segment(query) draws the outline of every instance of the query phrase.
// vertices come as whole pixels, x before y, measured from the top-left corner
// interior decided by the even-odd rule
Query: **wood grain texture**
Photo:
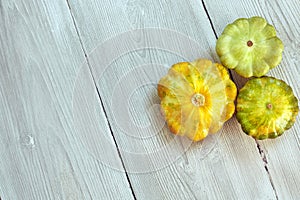
[[[268,75],[284,80],[292,87],[295,94],[299,100],[300,94],[300,72],[299,68],[300,54],[299,48],[300,40],[300,17],[299,12],[300,8],[300,4],[298,0],[292,0],[286,1],[282,0],[272,1],[261,0],[243,1],[238,1],[228,2],[216,0],[204,1],[214,26],[217,34],[220,35],[226,24],[233,22],[236,19],[242,17],[250,17],[255,15],[262,16],[267,19],[267,21],[275,26],[278,35],[282,40],[285,46],[283,55],[283,59],[280,65],[274,69],[270,71]],[[269,173],[279,199],[299,199],[300,195],[300,187],[298,183],[300,182],[299,169],[300,163],[299,144],[300,130],[300,120],[298,115],[295,125],[282,136],[275,140],[269,140],[258,143],[261,150],[261,154]],[[239,78],[237,80],[240,86],[246,81]]]
[[[148,157],[152,153],[164,148],[174,141],[174,137],[164,125],[160,130],[156,128],[162,124],[158,109],[159,100],[156,94],[156,84],[161,76],[166,74],[167,68],[176,62],[204,57],[215,60],[217,59],[214,52],[215,37],[201,2],[196,0],[186,1],[160,1],[156,0],[146,1],[119,0],[115,1],[74,0],[69,2],[84,48],[88,54],[89,62],[100,93],[101,98],[127,170],[136,199],[277,199],[254,141],[242,133],[235,119],[230,120],[218,134],[211,136],[202,142],[192,144],[187,151],[174,161],[170,160],[169,164],[161,169],[160,162],[164,162],[162,153],[152,157]],[[184,46],[178,35],[164,36],[164,31],[155,37],[146,30],[140,31],[135,29],[154,27],[170,29],[188,36],[197,42],[199,46],[184,56],[166,50],[172,46],[177,49],[194,48],[188,44]],[[110,55],[121,53],[125,49],[127,53],[114,57],[114,61],[109,59]],[[125,31],[131,31],[123,37],[118,36]],[[148,46],[160,46],[164,48],[144,48]],[[121,119],[117,116],[125,116],[124,112],[129,117]],[[136,126],[138,131],[126,128]],[[96,151],[93,147],[89,147],[91,152]],[[100,67],[105,66],[105,71]],[[162,37],[166,41],[161,41]]]
[[[132,195],[124,172],[118,171],[107,167],[91,156],[77,137],[81,133],[76,133],[73,122],[72,104],[73,90],[77,74],[84,59],[84,55],[66,2],[62,0],[56,1],[0,1],[0,95],[0,194],[2,199],[93,199],[133,199]],[[99,120],[97,125],[107,132],[109,140],[113,143],[103,111],[99,109]],[[81,77],[85,79],[87,83],[93,83],[91,75],[85,66]],[[116,162],[120,163],[119,157],[116,148],[107,150],[112,158],[116,158]],[[85,134],[89,134],[87,129]]]

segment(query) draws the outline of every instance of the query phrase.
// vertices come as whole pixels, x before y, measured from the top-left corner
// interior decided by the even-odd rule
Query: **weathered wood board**
[[[300,2],[296,0],[286,1],[282,0],[272,1],[255,1],[239,1],[229,2],[214,0],[205,2],[208,12],[218,37],[226,25],[232,22],[236,19],[242,17],[261,16],[267,19],[269,23],[275,26],[278,36],[283,42],[285,47],[283,55],[283,59],[280,65],[269,72],[268,75],[284,80],[292,87],[295,94],[299,100],[300,94],[300,70],[298,66],[300,59],[300,52],[299,48],[300,40]],[[298,173],[300,165],[299,143],[300,131],[300,119],[298,117],[294,126],[281,137],[275,140],[259,141],[258,144],[260,147],[262,156],[271,179],[279,199],[299,199],[300,195],[300,187],[298,183],[300,182],[300,177]],[[235,80],[241,84],[246,81],[238,78]]]
[[[73,90],[79,69],[84,60],[84,56],[66,1],[61,0],[57,1],[0,1],[0,95],[0,195],[3,200],[14,199],[112,199],[120,198],[133,199],[125,173],[108,168],[93,158],[75,136],[72,107]],[[98,111],[100,116],[97,126],[100,126],[109,133],[107,123],[102,110]],[[82,73],[86,81],[93,83],[90,73]],[[111,157],[119,159],[117,150],[113,148],[110,152]]]

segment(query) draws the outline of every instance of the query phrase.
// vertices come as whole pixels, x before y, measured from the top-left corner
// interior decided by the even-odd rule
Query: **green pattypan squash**
[[[282,56],[282,52],[284,48],[282,41],[276,36],[275,28],[271,25],[262,17],[253,17],[249,18],[242,18],[238,19],[231,24],[227,25],[223,32],[217,41],[216,48],[217,53],[219,56],[222,64],[229,69],[234,69],[239,74],[244,77],[252,77],[250,76],[260,77],[266,74],[271,69],[277,66],[281,62]]]
[[[275,138],[283,134],[284,131],[292,127],[296,119],[299,110],[297,98],[293,94],[292,88],[283,81],[270,77],[262,77],[260,78],[256,78],[249,80],[243,88],[239,92],[237,99],[237,113],[236,115],[237,119],[241,125],[244,132],[257,139]]]

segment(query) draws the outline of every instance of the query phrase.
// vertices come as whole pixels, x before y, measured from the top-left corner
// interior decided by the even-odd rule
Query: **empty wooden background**
[[[300,0],[235,0],[231,1],[213,0],[57,0],[50,1],[44,0],[0,0],[0,156],[0,195],[2,200],[31,199],[300,199],[300,177],[299,173],[300,161],[300,121],[298,116],[295,126],[277,140],[256,141],[244,134],[234,117],[228,121],[219,133],[208,138],[202,142],[192,144],[181,156],[164,166],[160,166],[160,158],[149,159],[150,154],[169,145],[175,139],[165,126],[154,134],[155,128],[162,125],[156,105],[160,102],[156,94],[156,83],[172,64],[187,59],[192,60],[202,56],[218,62],[215,50],[216,39],[227,24],[241,17],[262,16],[275,26],[279,37],[283,40],[285,47],[282,63],[268,74],[284,80],[291,85],[297,97],[300,98]],[[158,48],[140,48],[156,43],[165,49],[170,49],[169,42],[163,43],[160,39],[168,39],[164,33],[156,40],[148,36],[149,28],[170,30],[190,38],[199,46],[184,57]],[[132,135],[127,135],[120,125],[111,106],[115,96],[114,91],[133,93],[129,99],[123,99],[129,118],[121,120],[121,124],[133,124],[148,127],[139,129]],[[101,45],[110,39],[117,37],[126,31],[126,39],[111,44],[109,49],[100,49]],[[188,44],[181,46],[180,38],[170,38],[174,41],[172,49],[194,48]],[[113,60],[104,60],[120,48],[129,52]],[[111,62],[100,78],[98,67],[104,62]],[[245,81],[232,72],[235,81],[240,88]],[[150,82],[131,91],[132,86],[143,83]],[[117,83],[125,76],[125,83]],[[102,141],[104,135],[109,145]],[[104,163],[111,159],[114,163]],[[89,102],[94,99],[93,107]],[[138,157],[138,153],[147,157]],[[143,66],[138,71],[137,66]]]

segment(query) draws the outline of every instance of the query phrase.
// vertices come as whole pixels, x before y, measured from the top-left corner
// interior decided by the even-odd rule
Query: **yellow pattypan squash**
[[[186,62],[178,63],[172,66],[168,72],[168,74],[159,80],[158,89],[158,94],[161,100],[161,106],[162,112],[171,131],[175,134],[186,136],[192,140],[197,141],[204,139],[208,134],[217,132],[222,126],[224,122],[231,118],[235,110],[234,101],[236,97],[237,90],[235,84],[231,81],[227,71],[221,64],[213,63],[210,60],[200,59],[190,63]]]
[[[217,53],[219,56],[222,64],[229,69],[234,69],[239,74],[244,77],[252,77],[250,76],[260,77],[266,74],[271,69],[275,67],[281,62],[284,46],[282,42],[276,35],[275,28],[271,25],[262,17],[253,17],[249,18],[241,18],[226,26],[223,32],[217,41],[216,48]]]
[[[283,134],[284,131],[292,127],[296,119],[299,110],[298,105],[298,100],[294,95],[291,87],[287,85],[284,81],[276,79],[272,77],[264,77],[260,78],[256,78],[249,80],[243,88],[239,92],[237,100],[237,119],[241,125],[244,132],[257,139],[275,138]]]

